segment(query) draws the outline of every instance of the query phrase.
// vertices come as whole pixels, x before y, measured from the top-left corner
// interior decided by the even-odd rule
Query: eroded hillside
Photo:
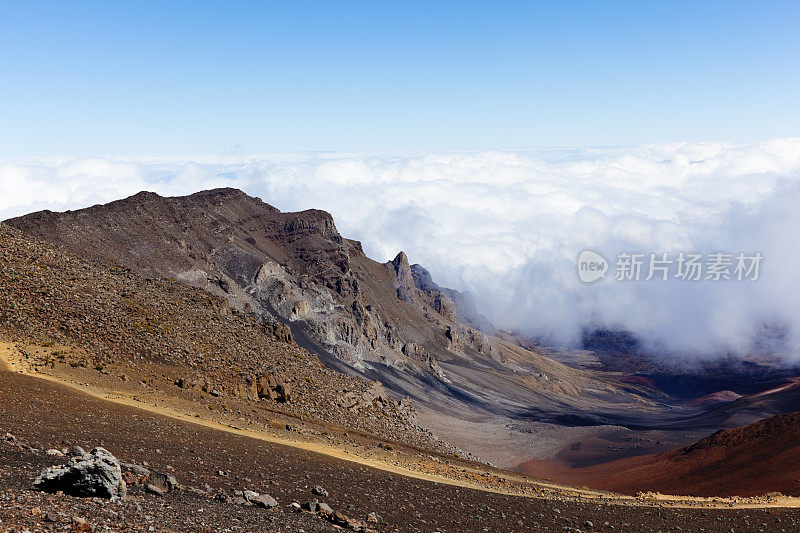
[[[119,267],[103,266],[76,257],[30,237],[5,224],[0,224],[0,335],[10,341],[18,341],[32,369],[47,369],[78,380],[102,383],[107,388],[129,389],[140,394],[161,393],[187,399],[205,408],[242,413],[264,410],[365,431],[380,437],[428,447],[442,446],[413,423],[414,409],[406,402],[398,405],[377,384],[338,373],[323,366],[315,356],[293,342],[288,328],[277,323],[267,323],[232,310],[226,299],[174,281],[140,277]]]

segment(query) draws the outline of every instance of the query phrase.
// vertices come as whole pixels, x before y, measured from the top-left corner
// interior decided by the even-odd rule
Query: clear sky
[[[741,1],[429,2],[159,2],[25,2],[0,0],[0,156],[171,153],[265,152],[319,150],[378,151],[609,145],[688,140],[748,140],[800,135],[800,2]]]

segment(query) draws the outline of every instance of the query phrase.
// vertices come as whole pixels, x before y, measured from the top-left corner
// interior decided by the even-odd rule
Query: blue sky
[[[322,150],[371,151],[503,148],[622,144],[692,140],[749,140],[800,135],[800,2],[333,2],[246,3],[242,2],[21,2],[0,0],[0,157],[41,155],[229,153]]]

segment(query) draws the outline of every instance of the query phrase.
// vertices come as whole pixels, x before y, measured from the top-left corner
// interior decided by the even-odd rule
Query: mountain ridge
[[[530,423],[568,426],[641,424],[639,419],[656,420],[672,412],[666,397],[645,381],[630,381],[624,374],[566,365],[546,355],[534,344],[497,329],[477,311],[469,295],[439,286],[423,266],[412,264],[404,252],[384,264],[366,257],[360,242],[341,236],[330,214],[317,210],[285,212],[235,189],[215,189],[181,197],[162,197],[154,193],[142,193],[106,204],[63,213],[44,211],[10,219],[7,223],[81,257],[125,268],[145,277],[171,279],[203,289],[227,300],[232,309],[259,321],[288,325],[296,343],[316,354],[325,365],[340,372],[379,382],[397,402],[408,395],[424,413],[426,426],[441,434],[452,433],[449,420],[483,420],[509,428],[520,449],[536,445]],[[491,455],[500,465],[513,468],[520,464],[517,455],[485,446],[484,435],[466,433],[472,436],[457,445]]]

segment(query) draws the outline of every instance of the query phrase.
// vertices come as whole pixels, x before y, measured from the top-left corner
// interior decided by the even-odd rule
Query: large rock
[[[255,506],[269,509],[277,507],[278,503],[273,497],[267,494],[260,494],[254,491],[249,490],[245,490],[243,493],[244,498],[251,504]]]
[[[33,485],[35,489],[47,492],[54,492],[61,491],[72,496],[85,497],[97,497],[111,499],[123,499],[126,494],[126,485],[122,477],[122,473],[119,461],[108,451],[99,447],[82,456],[72,458],[64,465],[54,466],[46,469],[36,478]]]
[[[166,493],[175,490],[180,486],[174,476],[170,474],[166,474],[153,470],[150,472],[147,480],[149,484],[154,486]]]
[[[257,394],[259,398],[273,400],[277,400],[277,394],[274,389],[278,386],[274,376],[271,374],[267,373],[258,377],[257,382]]]
[[[288,383],[279,383],[275,389],[277,396],[277,402],[291,402],[293,397],[291,385]]]

